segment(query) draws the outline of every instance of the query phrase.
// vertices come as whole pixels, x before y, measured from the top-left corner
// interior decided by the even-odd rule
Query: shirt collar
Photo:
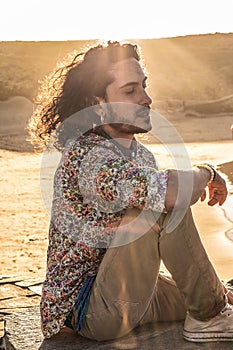
[[[137,142],[134,137],[133,139],[130,148],[127,148],[122,145],[119,143],[109,135],[103,130],[101,129],[97,129],[99,130],[94,132],[101,136],[102,136],[107,139],[111,141],[127,158],[135,158],[137,154]]]

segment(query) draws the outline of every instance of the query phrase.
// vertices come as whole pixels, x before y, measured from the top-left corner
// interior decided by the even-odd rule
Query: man
[[[204,201],[206,194],[205,187],[209,189],[209,205],[223,204],[227,195],[226,183],[210,164],[195,165],[191,170],[159,170],[152,154],[134,138],[135,134],[151,131],[150,108],[152,101],[146,91],[146,76],[139,62],[140,58],[136,45],[109,42],[107,46],[98,46],[90,49],[83,55],[78,55],[70,65],[63,69],[52,92],[50,84],[43,107],[32,117],[30,129],[37,142],[48,143],[54,130],[58,133],[57,147],[63,150],[62,157],[54,178],[54,195],[49,237],[47,272],[42,294],[41,305],[42,329],[46,338],[58,333],[65,324],[83,336],[100,341],[118,338],[126,334],[139,325],[157,321],[185,320],[183,336],[190,341],[206,341],[233,340],[233,309],[228,292],[219,279],[206,254],[193,221],[190,206],[200,198]],[[166,277],[159,272],[161,259],[171,273],[173,279]],[[169,232],[167,228],[174,212],[180,214],[179,219]],[[182,176],[182,187],[178,183]]]

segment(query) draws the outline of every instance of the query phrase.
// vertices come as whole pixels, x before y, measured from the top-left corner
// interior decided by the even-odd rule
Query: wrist
[[[210,177],[208,183],[209,184],[210,184],[214,181],[216,176],[216,172],[215,168],[212,164],[206,163],[202,163],[200,164],[196,164],[194,165],[200,169],[203,168],[201,169],[205,169],[210,172]]]

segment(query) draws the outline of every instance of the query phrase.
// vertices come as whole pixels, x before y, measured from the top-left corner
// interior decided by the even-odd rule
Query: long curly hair
[[[41,85],[36,101],[37,107],[28,122],[27,127],[30,136],[28,140],[33,144],[36,151],[43,151],[45,147],[50,143],[51,139],[56,143],[56,147],[62,149],[66,141],[64,137],[57,140],[56,132],[64,121],[76,113],[88,107],[98,104],[98,98],[105,99],[106,88],[113,80],[110,70],[111,65],[121,60],[133,57],[139,61],[140,59],[140,50],[137,45],[109,41],[106,45],[100,44],[91,48],[84,52],[75,55],[71,62],[65,64],[58,69],[53,73],[45,78]],[[84,118],[90,120],[85,120],[78,118],[75,128],[80,129],[91,130],[95,121],[93,118]]]

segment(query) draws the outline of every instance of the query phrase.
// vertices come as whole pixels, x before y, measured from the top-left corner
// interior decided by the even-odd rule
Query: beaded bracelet
[[[214,180],[216,175],[216,171],[213,165],[207,163],[203,163],[201,164],[195,164],[195,166],[199,168],[203,168],[209,171],[210,175],[210,178],[208,182],[210,185]]]

